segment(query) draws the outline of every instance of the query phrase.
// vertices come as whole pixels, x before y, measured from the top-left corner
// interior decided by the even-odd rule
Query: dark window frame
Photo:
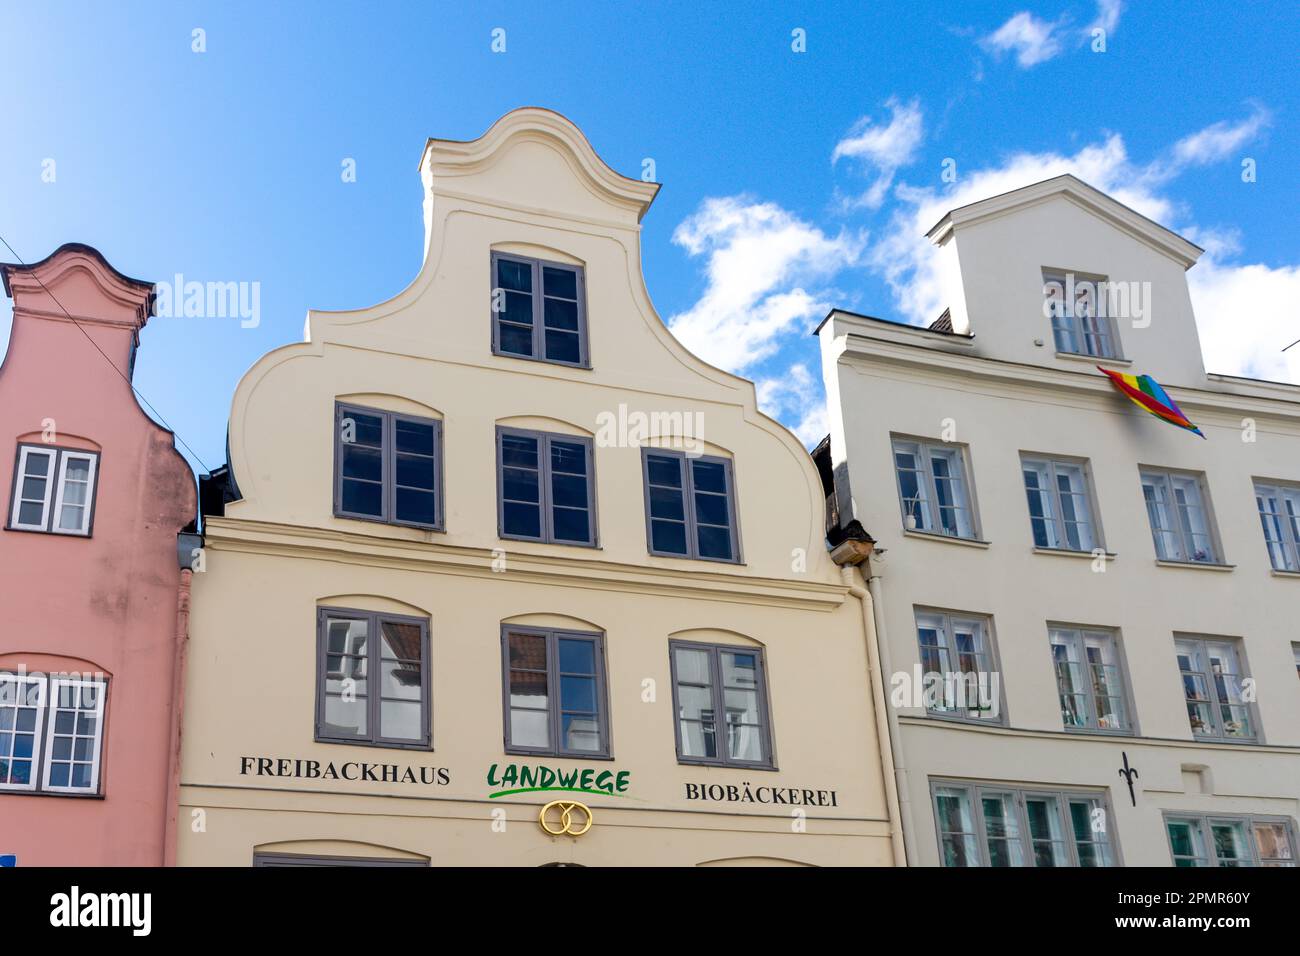
[[[720,456],[702,455],[691,456],[682,451],[643,446],[641,463],[643,499],[648,554],[686,560],[696,560],[739,565],[744,563],[741,549],[739,508],[733,459]],[[693,469],[688,465],[696,461],[718,464],[722,466],[727,488],[728,509],[731,520],[729,526],[732,558],[723,558],[699,555]],[[657,550],[654,545],[650,492],[649,458],[653,456],[677,459],[681,481],[686,531],[687,553]]]
[[[683,765],[730,767],[777,771],[777,765],[770,699],[770,684],[764,647],[670,639],[668,643],[673,707],[673,724],[677,762]],[[710,655],[710,687],[715,717],[714,732],[721,742],[726,733],[725,708],[725,693],[722,677],[721,653],[755,654],[757,661],[759,687],[755,688],[759,709],[762,732],[760,736],[763,758],[758,761],[749,761],[729,757],[725,744],[717,748],[719,756],[712,758],[684,754],[682,745],[681,712],[676,656],[677,649],[703,651]],[[718,714],[724,715],[722,720],[716,719]]]
[[[396,749],[432,751],[431,643],[429,618],[332,606],[316,606],[316,653],[314,741],[319,742]],[[365,620],[367,625],[367,735],[354,737],[324,734],[328,643],[327,621],[332,620]],[[421,632],[421,740],[385,738],[380,735],[382,696],[382,650],[381,625],[385,622],[419,625]]]
[[[608,685],[608,665],[605,649],[605,635],[603,631],[584,631],[502,623],[501,627],[503,744],[505,753],[532,756],[549,756],[579,759],[613,760],[613,752]],[[546,638],[548,743],[546,747],[531,747],[512,743],[511,736],[510,670],[509,636],[511,632]],[[560,639],[575,639],[590,641],[594,647],[596,675],[595,699],[602,746],[597,752],[572,750],[562,746],[562,694],[558,647]]]
[[[336,401],[334,418],[333,515],[337,517],[441,532],[445,532],[443,428],[441,420]],[[344,510],[342,502],[343,465],[342,446],[342,421],[348,413],[379,417],[383,423],[381,479],[382,514],[378,516]],[[435,522],[429,523],[398,519],[396,515],[396,425],[399,420],[425,426],[432,426],[434,446],[434,500]]]
[[[16,448],[8,509],[6,513],[5,530],[54,535],[73,538],[93,538],[97,504],[97,492],[102,462],[102,452],[83,448],[31,442],[19,442]],[[24,453],[28,449],[50,453],[54,456],[49,477],[48,502],[44,507],[43,527],[39,528],[15,524],[22,464]],[[85,531],[61,530],[55,527],[59,503],[61,477],[65,456],[70,454],[89,458],[93,461],[86,506],[88,511]]]
[[[496,425],[497,532],[499,538],[575,547],[599,548],[599,524],[597,508],[595,451],[593,438],[510,426]],[[554,534],[554,518],[552,496],[551,444],[552,440],[585,445],[587,468],[586,476],[587,486],[588,540],[582,541],[556,538]],[[503,441],[504,436],[528,438],[538,441],[538,468],[540,523],[540,535],[534,536],[507,532],[505,527],[504,468]]]
[[[504,261],[527,265],[532,271],[532,356],[501,350],[500,313],[491,307],[491,348],[494,355],[585,369],[591,368],[586,299],[585,266],[553,261],[493,250],[490,259],[490,287],[494,298],[498,288],[498,262]],[[574,273],[576,282],[579,360],[575,362],[545,357],[544,297],[543,271],[546,267]]]

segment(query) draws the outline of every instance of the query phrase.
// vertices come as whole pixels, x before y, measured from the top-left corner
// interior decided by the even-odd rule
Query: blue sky
[[[153,318],[144,332],[135,383],[208,468],[222,463],[230,399],[239,377],[264,351],[301,338],[305,310],[355,308],[382,301],[406,286],[420,266],[422,233],[418,160],[426,136],[473,139],[506,111],[525,104],[554,108],[575,121],[614,169],[638,177],[648,157],[663,188],[644,224],[644,270],[658,312],[702,356],[756,380],[763,405],[810,443],[822,434],[820,367],[810,329],[831,304],[914,323],[937,316],[922,233],[946,208],[1069,170],[1208,248],[1189,276],[1209,368],[1300,383],[1300,348],[1279,352],[1300,334],[1300,145],[1294,65],[1300,52],[1300,21],[1292,4],[1042,3],[593,4],[287,3],[7,3],[0,49],[6,112],[0,161],[0,235],[29,263],[69,240],[94,244],[122,272],[145,279],[260,283],[260,324],[245,329],[237,318]],[[0,310],[0,343],[8,344],[8,302]],[[1256,182],[1242,182],[1242,160],[1254,160]],[[1094,52],[1093,28],[1105,29],[1105,52]],[[344,160],[355,160],[356,182],[343,182]],[[495,29],[505,30],[505,52],[492,51]]]

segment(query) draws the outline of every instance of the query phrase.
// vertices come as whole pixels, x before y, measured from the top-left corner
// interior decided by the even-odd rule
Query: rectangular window
[[[674,708],[677,715],[677,738],[678,758],[680,763],[737,766],[774,767],[764,656],[761,649],[674,641],[669,644],[673,682]]]
[[[978,537],[964,455],[961,447],[894,438],[892,443],[904,523],[906,529],[971,539]]]
[[[106,681],[58,675],[19,675],[0,672],[0,790],[72,794],[97,794],[99,787]]]
[[[336,403],[335,422],[335,515],[444,531],[442,492],[442,423],[436,420]]]
[[[39,445],[19,445],[9,525],[11,529],[81,536],[88,536],[91,529],[99,453]]]
[[[1117,358],[1119,354],[1114,328],[1108,316],[1106,282],[1104,277],[1081,276],[1044,270],[1043,275],[1046,308],[1050,318],[1057,351],[1106,358]]]
[[[1180,562],[1219,563],[1220,557],[1215,544],[1202,475],[1144,469],[1139,473],[1157,557],[1162,560]]]
[[[594,451],[590,438],[497,427],[499,531],[500,537],[560,544],[596,546]]]
[[[1036,547],[1090,552],[1098,544],[1094,530],[1094,515],[1088,479],[1084,463],[1024,457],[1022,461],[1022,470],[1028,502],[1034,543]]]
[[[1257,481],[1255,485],[1255,494],[1261,523],[1272,566],[1275,570],[1300,572],[1300,488],[1291,486],[1268,484]]]
[[[1258,736],[1250,703],[1244,699],[1246,673],[1240,657],[1240,641],[1206,638],[1178,637],[1175,641],[1176,656],[1180,670],[1189,722],[1196,737],[1251,741]]]
[[[991,623],[987,618],[917,609],[916,620],[921,664],[926,683],[925,690],[927,712],[940,716],[1003,722],[1000,704],[1000,674],[996,671],[991,634]]]
[[[585,275],[582,267],[494,252],[491,259],[493,278],[493,308],[492,343],[493,353],[583,367],[589,367],[585,295]]]
[[[431,746],[429,636],[427,619],[345,609],[319,608],[318,613],[318,663],[316,737],[317,741],[425,749]]]
[[[651,554],[731,562],[740,561],[732,462],[724,458],[709,456],[688,456],[682,452],[643,448],[643,477],[645,485],[648,547]]]
[[[1166,813],[1164,818],[1172,857],[1175,867],[1295,867],[1297,854],[1294,831],[1289,819],[1272,817],[1175,814]]]
[[[510,626],[502,627],[505,720],[505,746],[506,752],[579,757],[610,757],[604,646],[602,634]]]
[[[1124,670],[1116,638],[1113,632],[1103,630],[1050,627],[1049,632],[1063,723],[1066,730],[1090,730],[1131,732],[1126,695]]]
[[[1102,792],[1046,791],[961,781],[957,782],[932,782],[932,794],[942,865],[948,867],[1107,867],[1116,865],[1110,831],[1110,815],[1105,796]]]

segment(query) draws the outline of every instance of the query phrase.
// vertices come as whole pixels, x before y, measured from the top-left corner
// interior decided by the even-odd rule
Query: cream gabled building
[[[659,187],[613,173],[570,122],[549,110],[519,109],[472,142],[429,140],[421,161],[426,229],[424,264],[412,284],[389,301],[360,311],[309,314],[305,342],[271,351],[244,376],[232,401],[228,467],[206,484],[204,570],[195,576],[183,749],[179,863],[233,865],[355,861],[438,865],[643,864],[892,864],[902,858],[889,810],[892,790],[869,596],[825,551],[822,491],[813,462],[795,437],[756,409],[754,385],[703,363],[671,337],[651,305],[640,270],[640,223]],[[590,809],[553,807],[542,828],[541,808],[561,799]]]
[[[876,538],[868,569],[891,699],[890,715],[909,861],[923,865],[1294,865],[1300,777],[1300,387],[1205,373],[1185,275],[1202,250],[1069,175],[952,210],[932,231],[949,309],[927,329],[834,311],[819,328],[832,425],[828,451],[819,448],[844,535]],[[1150,417],[1119,394],[1097,367],[1156,378],[1207,439]],[[931,680],[931,674],[953,675],[946,688]]]

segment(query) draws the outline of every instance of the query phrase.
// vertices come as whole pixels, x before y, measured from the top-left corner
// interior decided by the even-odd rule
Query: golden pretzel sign
[[[582,803],[574,801],[557,800],[542,806],[539,816],[539,822],[544,831],[553,836],[570,835],[575,837],[583,835],[592,827],[593,815],[590,809]],[[554,822],[558,815],[558,827]]]

